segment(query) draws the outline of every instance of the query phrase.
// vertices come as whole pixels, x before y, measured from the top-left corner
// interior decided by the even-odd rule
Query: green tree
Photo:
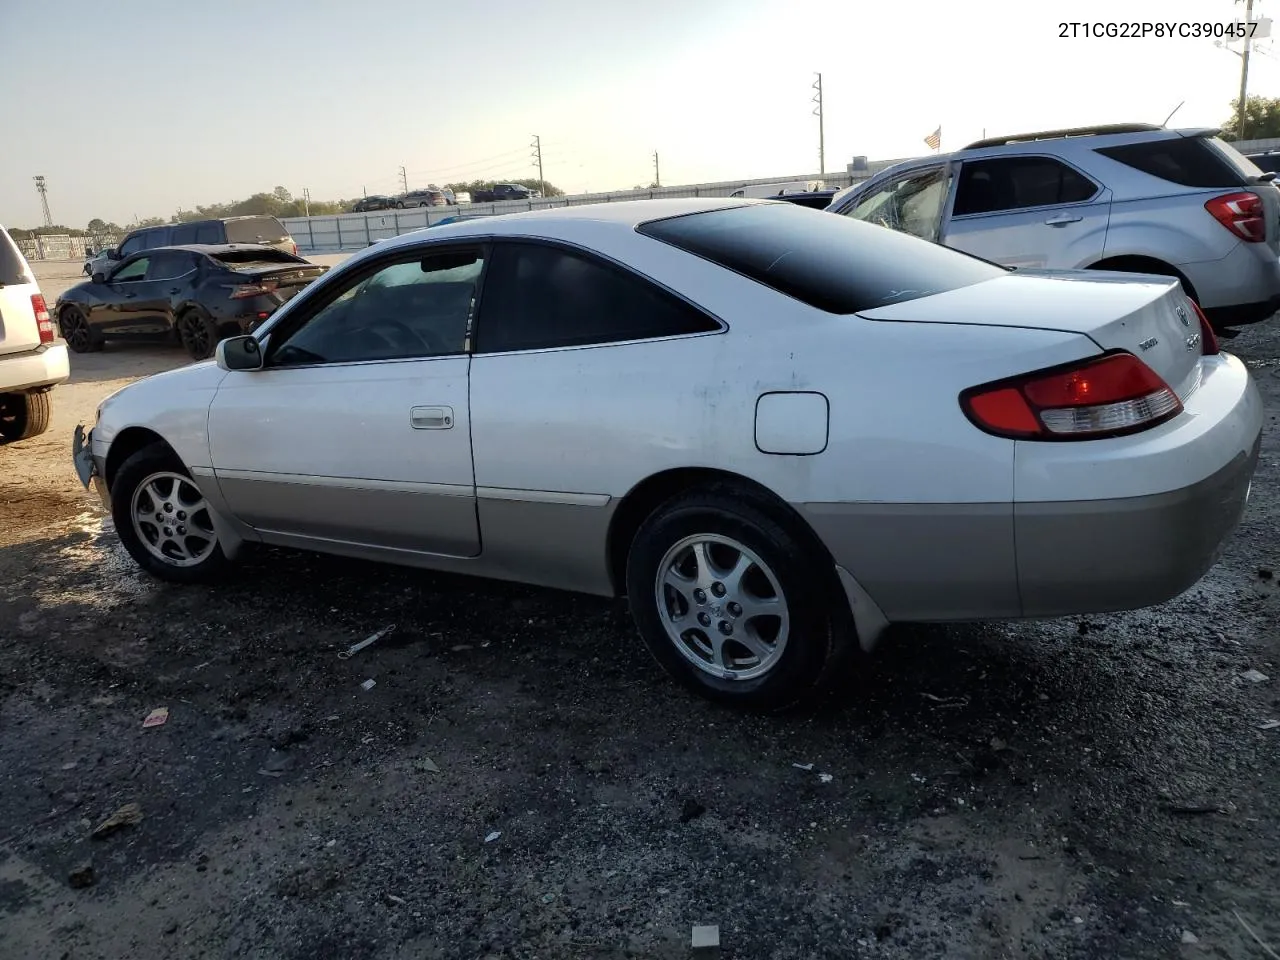
[[[1246,100],[1243,132],[1237,129],[1239,125],[1239,98],[1233,100],[1231,106],[1231,116],[1221,129],[1223,138],[1229,140],[1254,140],[1280,137],[1280,98],[1271,98],[1259,96],[1249,96]]]
[[[274,196],[283,203],[288,203],[292,201],[292,194],[283,186],[276,186],[273,191]]]
[[[87,233],[94,235],[100,235],[106,233],[108,229],[106,222],[98,218],[95,218],[90,220],[87,226]]]

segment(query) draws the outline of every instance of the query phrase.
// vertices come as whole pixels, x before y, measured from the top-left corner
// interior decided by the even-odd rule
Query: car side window
[[[139,233],[128,236],[122,243],[119,248],[120,259],[122,259],[142,250],[143,248],[143,234]]]
[[[157,228],[143,232],[141,249],[152,249],[158,247],[167,245],[167,234],[168,232],[166,228]]]
[[[139,281],[145,278],[151,258],[146,256],[141,256],[121,266],[110,278],[111,283]]]
[[[176,225],[173,229],[171,236],[171,245],[182,245],[192,244],[197,242],[197,225],[193,223]]]
[[[938,240],[942,214],[950,187],[951,175],[946,166],[917,171],[886,183],[845,211],[848,216],[910,234],[934,242]]]
[[[194,259],[190,254],[183,251],[161,250],[149,257],[150,262],[145,279],[152,280],[177,279],[192,271],[195,267]]]
[[[965,162],[960,174],[953,216],[970,215],[1086,201],[1099,192],[1097,185],[1068,165],[1050,157],[1005,157]]]
[[[222,224],[217,222],[198,224],[194,243],[201,244],[219,244],[225,242]]]
[[[646,280],[591,257],[549,244],[499,243],[493,247],[477,324],[475,352],[488,353],[631,341],[720,330],[716,321]]]
[[[351,282],[331,293],[315,313],[302,320],[300,326],[281,331],[283,335],[268,353],[268,366],[285,366],[437,357],[463,353],[484,262],[481,248],[457,248],[446,251],[417,252],[412,259],[401,259],[354,278]]]

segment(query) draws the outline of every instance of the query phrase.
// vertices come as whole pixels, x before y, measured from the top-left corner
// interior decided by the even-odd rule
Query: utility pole
[[[659,153],[655,150],[653,154],[654,168],[655,173],[654,182],[655,187],[661,187],[659,165]]]
[[[368,195],[367,192],[367,187],[362,185],[362,194],[366,199]]]
[[[1240,141],[1245,139],[1246,99],[1247,95],[1247,81],[1251,43],[1251,31],[1247,29],[1243,47],[1240,86],[1238,109],[1237,134]],[[1246,8],[1245,20],[1247,28],[1252,19],[1252,12],[1253,0],[1245,0]]]
[[[819,131],[819,153],[820,175],[825,175],[824,119],[823,107],[822,75],[819,71],[816,75],[816,81],[813,86],[815,93],[813,100],[816,106],[813,112],[818,119]]]
[[[531,158],[535,161],[538,172],[540,185],[540,191],[543,197],[546,198],[546,185],[543,173],[543,166],[542,153],[540,143],[540,136],[534,134],[531,146],[532,151]]]
[[[309,188],[304,187],[303,191],[304,203],[304,215],[310,218],[309,205],[310,197]]]
[[[41,199],[43,218],[45,226],[53,226],[53,223],[47,198],[47,186],[45,176],[38,175],[33,178],[36,183],[36,187]]]
[[[399,171],[403,186],[403,192],[407,194],[408,190],[407,174],[405,166],[401,165]]]

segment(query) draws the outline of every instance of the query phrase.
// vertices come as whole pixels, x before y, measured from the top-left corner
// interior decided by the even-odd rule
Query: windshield
[[[940,293],[1004,275],[1009,269],[913,236],[838,215],[785,203],[770,202],[655,221],[640,226],[640,232],[716,263],[826,312],[845,315]]]

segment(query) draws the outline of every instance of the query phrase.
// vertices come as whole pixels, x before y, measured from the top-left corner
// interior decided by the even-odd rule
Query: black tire
[[[10,443],[32,438],[46,432],[49,426],[51,415],[51,400],[49,391],[34,393],[16,393],[0,394],[0,443]]]
[[[192,360],[199,361],[207,359],[213,355],[220,339],[218,328],[210,316],[201,309],[192,307],[180,314],[175,323],[180,342]]]
[[[119,538],[135,562],[146,571],[159,579],[179,583],[199,583],[214,581],[225,573],[230,564],[216,538],[212,537],[212,549],[197,562],[183,565],[173,559],[166,561],[156,554],[161,533],[194,530],[199,531],[183,538],[182,543],[191,552],[203,551],[204,533],[212,531],[212,518],[205,509],[188,512],[179,509],[191,502],[191,497],[180,490],[168,503],[152,503],[149,495],[139,496],[139,506],[151,505],[166,518],[141,533],[134,519],[135,494],[157,476],[169,475],[184,478],[193,490],[199,491],[182,463],[164,443],[154,443],[129,456],[116,472],[111,485],[111,512]],[[191,524],[190,528],[177,526],[181,513],[188,513],[181,518]],[[149,546],[151,529],[156,533],[156,541]],[[171,519],[175,526],[163,526]],[[174,507],[173,511],[165,511],[166,506]]]
[[[641,525],[628,553],[626,580],[630,610],[642,637],[657,662],[682,685],[712,700],[756,709],[781,710],[813,698],[839,673],[839,668],[856,647],[856,636],[831,561],[824,547],[802,523],[766,498],[733,486],[719,486],[685,494],[662,505]],[[737,678],[718,677],[680,650],[692,650],[695,644],[682,640],[680,647],[667,630],[668,613],[658,605],[657,578],[669,552],[687,538],[700,535],[726,538],[755,554],[773,578],[786,607],[789,623],[786,640],[775,662],[760,676]],[[705,592],[711,606],[691,610],[722,617],[727,611]],[[725,648],[751,653],[744,642],[728,637]],[[736,554],[729,546],[713,545],[712,550],[727,550],[730,558]],[[691,623],[682,638],[701,629]],[[747,631],[746,615],[736,626]],[[710,629],[700,635],[710,644]],[[774,637],[774,646],[781,637],[779,628]],[[765,573],[758,568],[747,576]],[[757,655],[758,667],[766,661]]]
[[[103,349],[103,338],[93,330],[82,310],[75,306],[68,306],[63,308],[59,316],[59,328],[62,336],[72,351],[78,353],[96,352]]]

